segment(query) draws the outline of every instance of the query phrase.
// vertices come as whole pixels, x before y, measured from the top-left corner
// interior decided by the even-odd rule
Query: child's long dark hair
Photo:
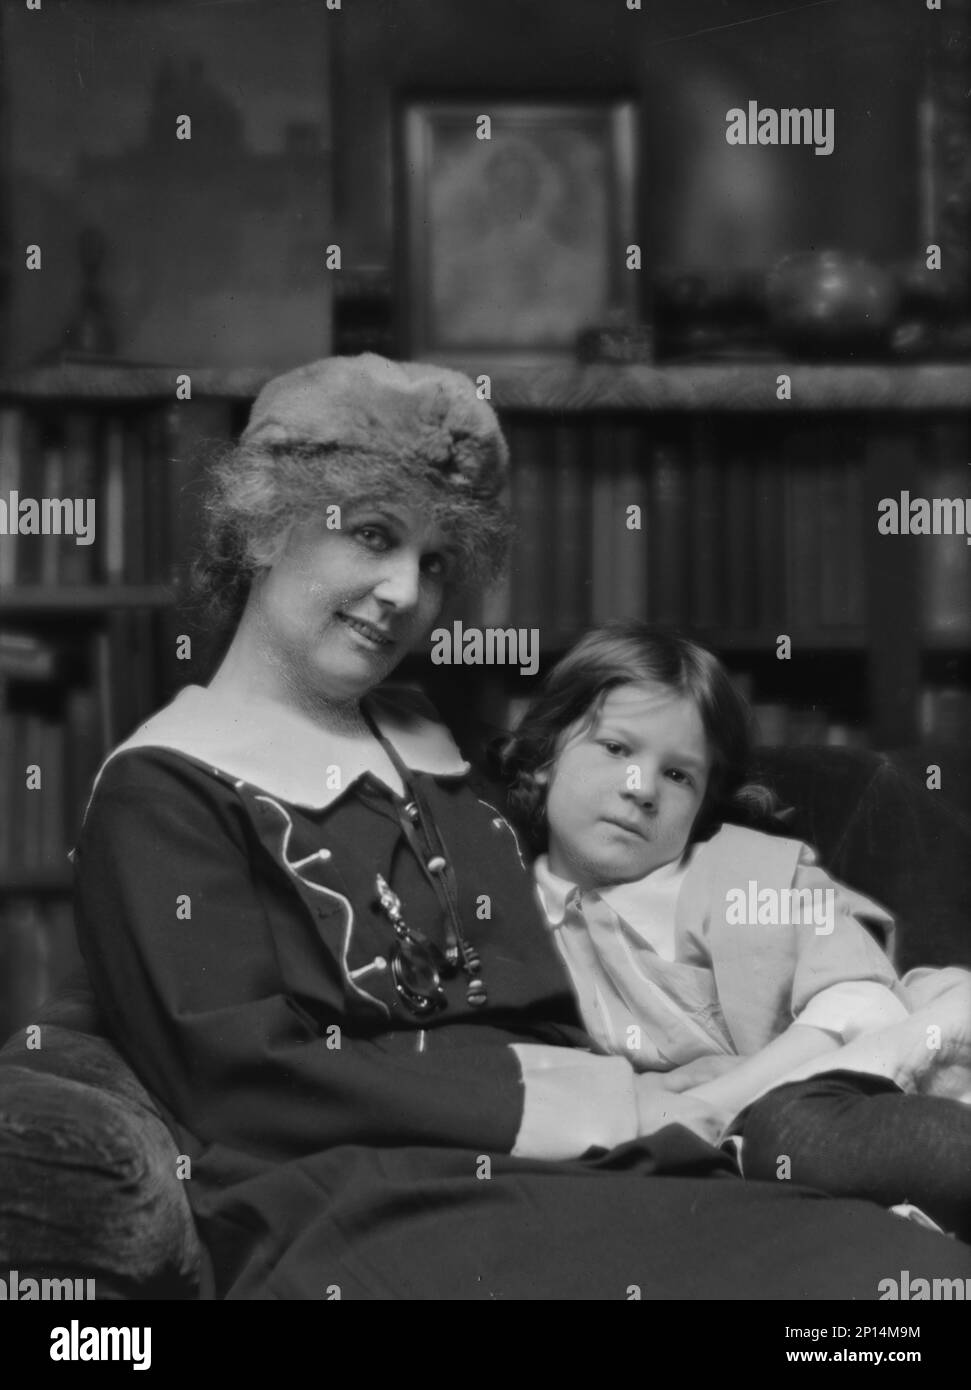
[[[504,740],[499,750],[500,763],[510,788],[508,795],[510,810],[538,851],[546,848],[545,787],[535,774],[550,768],[562,733],[580,721],[586,729],[594,725],[609,691],[628,684],[654,684],[693,701],[700,714],[713,759],[705,798],[691,838],[702,839],[724,818],[753,819],[772,813],[775,799],[767,788],[746,783],[755,738],[752,711],[715,655],[677,633],[635,622],[613,622],[589,632],[550,670],[514,733]]]

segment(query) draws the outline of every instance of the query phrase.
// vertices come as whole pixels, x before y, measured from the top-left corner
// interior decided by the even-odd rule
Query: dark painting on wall
[[[3,14],[8,110],[9,221],[13,245],[42,247],[43,274],[12,276],[5,357],[15,366],[83,348],[129,360],[220,367],[283,367],[327,352],[330,346],[331,282],[326,247],[335,241],[331,186],[330,32],[324,8],[280,0],[271,18],[263,5],[192,5],[151,0],[135,6],[112,0],[71,0],[48,25],[12,5]]]
[[[633,105],[625,100],[579,103],[481,100],[412,102],[404,109],[402,140],[405,249],[404,262],[408,350],[415,355],[459,356],[473,352],[536,360],[574,354],[578,333],[595,323],[636,313],[637,276],[626,268],[626,251],[634,239],[635,122]]]

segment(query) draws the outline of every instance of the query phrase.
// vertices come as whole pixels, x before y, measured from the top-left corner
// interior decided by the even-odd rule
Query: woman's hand
[[[679,1124],[692,1131],[707,1143],[717,1145],[731,1116],[722,1109],[688,1093],[682,1094],[674,1093],[659,1085],[657,1074],[648,1073],[635,1077],[635,1089],[637,1097],[639,1136],[652,1134],[668,1125]]]
[[[740,1064],[745,1059],[735,1054],[715,1054],[700,1057],[668,1072],[653,1073],[661,1087],[670,1092],[679,1093],[687,1091],[708,1081],[716,1079]]]

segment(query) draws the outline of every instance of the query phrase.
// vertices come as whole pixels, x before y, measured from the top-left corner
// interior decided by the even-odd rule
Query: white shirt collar
[[[534,862],[533,868],[538,896],[550,926],[559,926],[565,915],[567,899],[575,889],[574,885],[552,873],[549,867],[548,855],[544,853],[538,856]]]
[[[689,854],[680,860],[661,866],[640,880],[611,887],[596,895],[606,902],[636,931],[653,919],[657,912],[659,897],[675,901],[693,851],[689,850]],[[576,889],[576,885],[554,874],[549,867],[548,855],[542,853],[534,862],[534,872],[538,894],[549,924],[554,927],[561,924],[565,915],[567,900]]]
[[[130,749],[156,747],[176,751],[299,806],[320,810],[335,801],[358,777],[369,771],[374,744],[320,729],[306,714],[273,703],[250,701],[203,686],[188,685],[108,756],[97,777],[112,758]],[[405,686],[385,686],[369,694],[366,708],[407,768],[440,776],[463,776],[470,770],[446,728],[434,716],[434,709],[420,692]],[[340,787],[327,787],[327,769],[335,766],[340,769]]]

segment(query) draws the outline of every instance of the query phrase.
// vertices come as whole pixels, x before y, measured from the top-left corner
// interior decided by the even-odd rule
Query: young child
[[[637,1069],[658,1072],[660,1084],[709,1103],[729,1119],[769,1096],[730,1129],[745,1129],[747,1174],[770,1153],[788,1155],[795,1170],[799,1156],[774,1144],[801,1132],[800,1092],[786,1089],[784,1111],[777,1108],[780,1082],[805,1081],[817,1121],[821,1095],[847,1119],[847,1096],[856,1103],[854,1136],[866,1106],[904,1100],[931,1107],[931,1133],[943,1126],[954,1157],[953,1200],[930,1200],[952,1226],[968,1220],[971,1108],[904,1092],[961,1093],[971,1052],[970,974],[962,970],[912,972],[902,981],[875,935],[887,941],[893,924],[885,909],[830,877],[803,843],[727,822],[771,809],[771,794],[744,781],[751,753],[751,713],[715,656],[690,641],[635,624],[614,624],[588,634],[552,670],[503,753],[512,806],[541,848],[534,870],[541,904],[574,985],[585,1026],[599,1049],[626,1054]],[[831,1163],[809,1152],[816,1122],[802,1141],[801,1179],[830,1189],[846,1181],[859,1190],[861,1165],[848,1178]],[[919,1201],[910,1167],[896,1201]],[[928,1020],[942,1029],[942,1046],[932,1053],[926,1046]],[[749,1156],[749,1136],[753,1120],[760,1153]]]

